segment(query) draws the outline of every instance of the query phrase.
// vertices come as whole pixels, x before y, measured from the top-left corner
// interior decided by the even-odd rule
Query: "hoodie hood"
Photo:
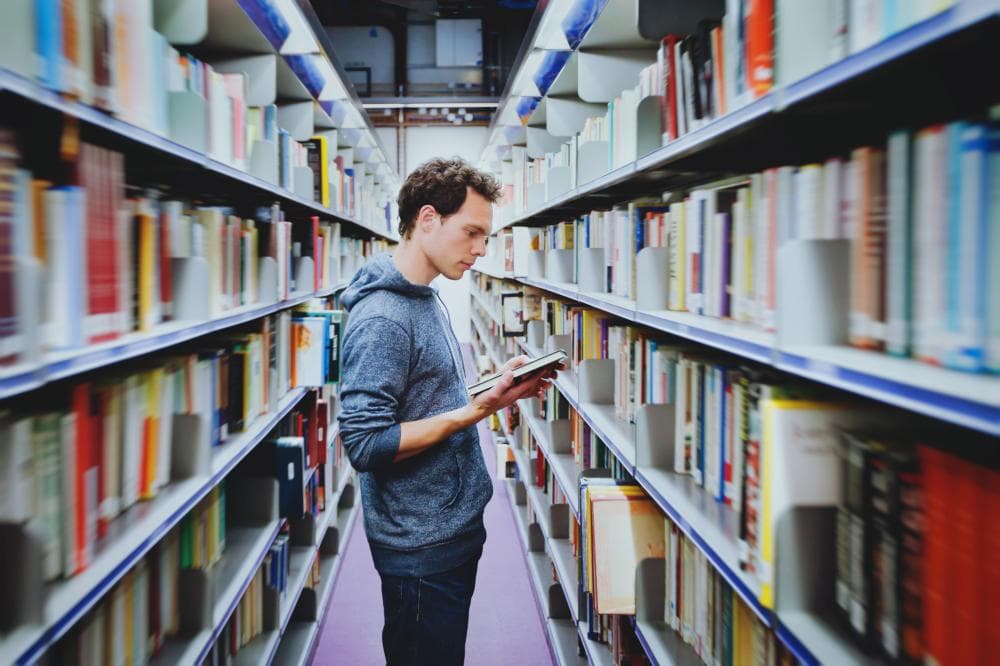
[[[388,290],[409,296],[429,298],[434,296],[435,290],[428,286],[415,284],[406,279],[395,266],[391,254],[386,252],[373,257],[355,274],[350,283],[341,296],[341,303],[349,311],[359,302],[371,293],[380,290]]]

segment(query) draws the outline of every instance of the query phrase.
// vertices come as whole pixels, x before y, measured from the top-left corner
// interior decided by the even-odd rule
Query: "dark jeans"
[[[382,575],[382,592],[385,622],[382,634],[384,652],[388,666],[460,666],[464,663],[465,647],[470,605],[475,585],[479,557],[474,557],[466,563],[446,572],[418,578]]]

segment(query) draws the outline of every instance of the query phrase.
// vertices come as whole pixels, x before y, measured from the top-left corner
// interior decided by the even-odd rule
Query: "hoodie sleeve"
[[[353,328],[345,338],[343,349],[340,398],[341,408],[338,417],[342,442],[353,467],[360,471],[370,471],[391,464],[399,449],[401,429],[397,419],[397,409],[407,383],[409,371],[411,342],[408,334],[400,324],[383,317],[366,318],[363,324]]]

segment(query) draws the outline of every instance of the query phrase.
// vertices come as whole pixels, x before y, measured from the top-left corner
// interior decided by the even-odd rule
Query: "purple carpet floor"
[[[470,615],[470,624],[466,647],[466,664],[487,666],[512,664],[528,666],[552,664],[542,619],[532,591],[520,541],[507,497],[507,485],[494,477],[494,495],[484,512],[488,536],[478,573],[477,584]],[[380,638],[383,620],[379,581],[364,534],[363,522],[359,518],[348,537],[343,563],[321,631],[313,662],[313,666],[377,666],[385,663]],[[479,430],[484,456],[491,473],[495,473],[495,456],[490,431],[481,423]]]

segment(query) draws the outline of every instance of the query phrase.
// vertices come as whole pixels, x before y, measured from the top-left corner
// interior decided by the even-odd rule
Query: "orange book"
[[[749,7],[746,29],[746,43],[748,86],[754,97],[760,97],[772,88],[774,67],[773,60],[773,44],[774,0],[747,0]]]

